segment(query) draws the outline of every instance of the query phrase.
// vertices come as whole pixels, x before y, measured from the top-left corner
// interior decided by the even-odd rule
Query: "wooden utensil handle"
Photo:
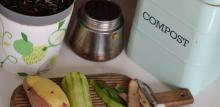
[[[172,91],[165,92],[159,93],[155,93],[155,95],[156,99],[160,102],[158,103],[164,104],[168,107],[175,107],[184,105],[188,104],[192,104],[194,100],[192,95],[190,91],[189,90],[184,88],[185,89],[180,89]]]

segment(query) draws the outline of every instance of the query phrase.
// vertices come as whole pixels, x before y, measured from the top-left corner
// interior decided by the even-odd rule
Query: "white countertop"
[[[93,62],[85,60],[79,57],[69,49],[69,47],[65,45],[63,45],[58,61],[54,69],[48,72],[43,74],[42,76],[49,77],[59,77],[64,76],[67,72],[74,71],[79,71],[87,74],[102,73],[118,73],[126,75],[132,78],[138,78],[143,80],[152,87],[152,89],[156,92],[169,90],[169,88],[163,84],[158,80],[146,71],[137,65],[127,57],[127,55],[123,52],[116,58],[110,61],[106,62]],[[220,107],[220,102],[218,98],[220,95],[220,76],[215,82],[199,94],[193,97],[195,101],[194,104],[186,106],[184,107]],[[11,94],[16,87],[22,83],[22,79],[15,75],[11,73],[3,71],[0,71],[0,107],[9,107]]]

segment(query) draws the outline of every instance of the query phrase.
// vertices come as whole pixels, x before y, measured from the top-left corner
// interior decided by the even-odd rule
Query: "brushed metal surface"
[[[114,58],[120,54],[124,47],[123,23],[123,19],[120,8],[118,7],[117,7],[118,9],[119,14],[117,14],[117,17],[112,19],[111,18],[103,19],[103,20],[98,16],[92,17],[88,12],[90,11],[87,10],[91,8],[85,8],[87,5],[87,3],[78,11],[77,16],[77,23],[76,27],[71,39],[71,45],[74,52],[80,56],[86,59],[94,61],[106,61]],[[117,6],[117,5],[116,4],[112,4],[108,6]],[[97,13],[102,15],[103,11],[99,12]],[[111,12],[111,9],[107,11]],[[98,11],[96,10],[95,10],[93,11]],[[111,17],[111,15],[108,16]]]

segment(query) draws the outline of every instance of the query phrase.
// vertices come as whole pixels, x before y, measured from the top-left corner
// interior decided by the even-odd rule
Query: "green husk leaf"
[[[102,88],[106,90],[109,94],[111,98],[123,104],[126,104],[126,102],[119,96],[117,91],[113,88],[109,86],[103,81],[97,81],[97,84]]]
[[[99,95],[105,104],[109,107],[125,107],[127,106],[117,101],[113,98],[112,97],[110,93],[106,89],[101,86],[103,85],[101,82],[101,84],[98,82],[94,80],[91,80],[90,82],[93,87],[98,95]]]

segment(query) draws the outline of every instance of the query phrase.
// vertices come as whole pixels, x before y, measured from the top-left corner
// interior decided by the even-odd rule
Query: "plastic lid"
[[[220,0],[201,0],[209,4],[214,5],[220,5]]]

